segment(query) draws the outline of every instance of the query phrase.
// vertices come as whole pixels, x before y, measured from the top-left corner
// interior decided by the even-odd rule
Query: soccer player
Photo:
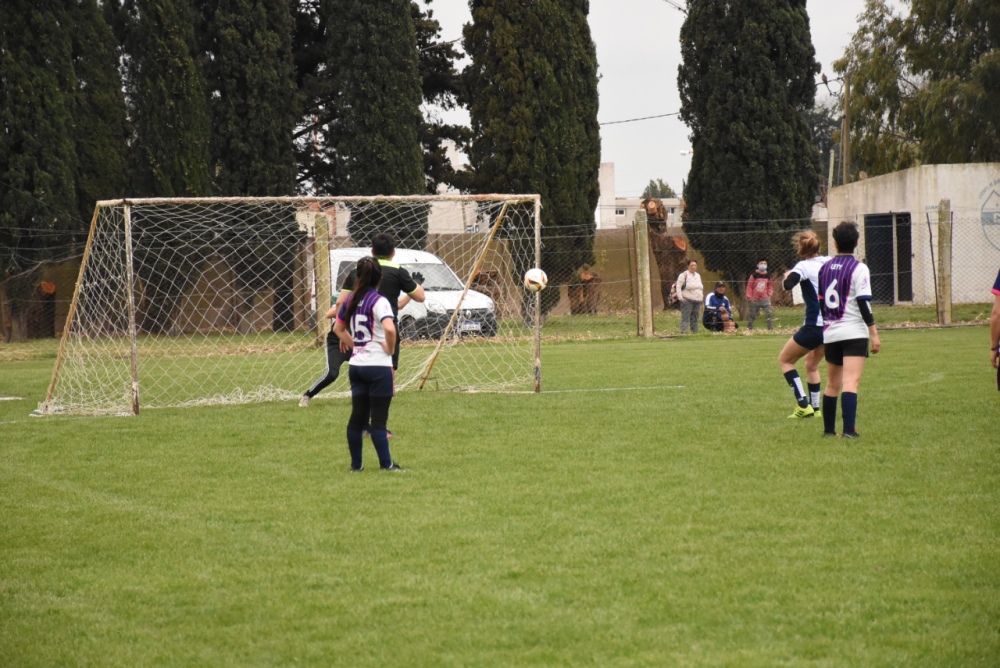
[[[800,261],[784,276],[783,287],[789,291],[800,285],[806,309],[804,323],[786,343],[778,357],[779,364],[786,381],[791,388],[798,407],[788,418],[793,419],[821,416],[820,403],[821,386],[818,368],[824,353],[823,336],[823,323],[818,296],[819,269],[831,258],[819,255],[820,245],[817,235],[810,230],[797,235],[795,241]],[[808,396],[802,385],[802,381],[796,369],[796,362],[805,356],[806,379],[808,384]]]
[[[859,383],[868,353],[870,340],[872,354],[878,354],[881,346],[870,303],[872,298],[869,268],[852,256],[860,238],[856,223],[845,221],[836,226],[832,234],[838,253],[825,264],[819,271],[819,294],[824,322],[824,341],[827,366],[827,383],[823,398],[824,436],[835,436],[837,405],[840,396],[843,412],[843,438],[860,438],[856,428]]]
[[[336,318],[333,330],[345,347],[352,349],[349,367],[352,401],[352,411],[346,429],[352,472],[363,470],[363,434],[367,424],[382,470],[399,471],[403,470],[391,457],[386,426],[391,402],[394,392],[394,374],[392,356],[397,340],[397,332],[390,302],[376,290],[383,273],[379,261],[373,257],[364,257],[357,262],[357,278],[350,297],[346,300]]]
[[[991,364],[997,371],[997,376],[998,390],[1000,390],[1000,271],[998,271],[997,278],[992,289],[994,297],[994,303],[990,318],[991,348]]]
[[[407,270],[392,261],[395,254],[395,242],[392,236],[386,233],[375,234],[372,243],[372,255],[378,260],[382,273],[382,279],[378,286],[378,292],[386,297],[392,307],[394,322],[398,322],[398,311],[410,298],[420,303],[426,299],[423,287],[416,282]],[[342,364],[350,358],[352,352],[331,332],[327,335],[326,348],[327,367],[323,375],[301,396],[299,407],[307,407],[311,399],[337,379]],[[342,285],[335,304],[327,313],[325,317],[332,320],[337,316],[343,304],[350,296],[357,278],[356,271],[351,270]],[[393,356],[393,368],[398,370],[399,350],[399,337],[397,337]]]

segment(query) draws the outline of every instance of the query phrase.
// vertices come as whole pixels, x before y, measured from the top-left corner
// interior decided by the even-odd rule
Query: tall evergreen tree
[[[44,258],[50,247],[58,243],[52,233],[80,228],[81,224],[77,211],[74,175],[77,169],[77,157],[72,138],[71,100],[67,98],[75,86],[69,32],[70,21],[63,0],[7,0],[0,4],[0,116],[0,280],[10,270],[21,270]]]
[[[72,99],[73,133],[78,161],[76,177],[77,204],[82,220],[89,223],[97,200],[124,196],[126,179],[125,164],[129,131],[121,75],[118,67],[119,55],[118,44],[102,14],[96,0],[67,0],[70,5],[73,65],[77,84]]]
[[[335,95],[329,102],[330,121],[320,133],[320,151],[331,169],[315,182],[320,189],[331,194],[350,195],[409,195],[425,193],[425,184],[419,132],[423,121],[420,108],[422,98],[416,39],[409,0],[325,0],[323,11],[327,26],[326,41],[326,68],[333,78]],[[352,219],[351,233],[356,242],[366,244],[374,234],[383,229],[391,230],[399,239],[419,248],[426,236],[426,218],[412,222],[394,214],[394,207],[386,205],[383,215],[373,217],[363,229]]]
[[[440,184],[449,185],[461,190],[470,188],[467,170],[456,171],[449,161],[445,142],[450,140],[460,147],[466,147],[471,139],[471,133],[467,127],[444,122],[434,114],[437,109],[450,110],[456,108],[460,94],[461,78],[454,65],[461,55],[453,44],[441,41],[441,24],[436,20],[430,7],[432,0],[423,0],[425,8],[415,1],[410,4],[416,32],[422,92],[426,112],[421,131],[421,140],[424,158],[424,170],[428,193],[436,193]]]
[[[190,0],[127,0],[123,6],[125,15],[126,89],[133,125],[134,139],[130,157],[131,193],[141,196],[202,196],[210,194],[210,121],[205,83],[196,56],[198,52],[194,34],[195,17]]]
[[[296,169],[293,149],[292,134],[299,117],[292,48],[293,18],[288,0],[197,0],[202,22],[200,41],[203,52],[206,84],[209,91],[212,126],[211,139],[211,157],[214,193],[220,195],[276,196],[294,194]]]
[[[779,263],[790,259],[789,231],[808,222],[818,189],[818,153],[803,113],[814,106],[815,76],[819,70],[811,40],[805,0],[755,0],[744,2],[725,0],[689,0],[681,35],[683,60],[678,79],[682,103],[681,116],[691,129],[693,156],[685,191],[684,227],[694,247],[703,253],[708,269],[719,270],[738,285],[757,258],[768,255]]]
[[[475,189],[482,193],[539,193],[542,198],[543,239],[542,264],[552,284],[566,281],[579,266],[593,262],[594,213],[599,197],[598,175],[600,158],[596,51],[587,21],[590,3],[586,0],[539,0],[528,3],[517,0],[471,0],[472,22],[464,28],[464,46],[472,61],[465,73],[473,136],[469,159],[475,172]],[[533,257],[519,257],[521,271],[525,262],[533,263]],[[542,294],[550,300],[558,296],[555,289]]]

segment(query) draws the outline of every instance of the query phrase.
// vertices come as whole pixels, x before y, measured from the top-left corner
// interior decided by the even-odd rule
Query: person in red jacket
[[[767,259],[760,259],[754,272],[750,275],[746,288],[746,295],[749,302],[749,312],[747,329],[752,330],[756,319],[761,309],[763,309],[767,319],[767,330],[773,330],[773,320],[771,304],[771,299],[773,292],[773,285],[768,273]]]

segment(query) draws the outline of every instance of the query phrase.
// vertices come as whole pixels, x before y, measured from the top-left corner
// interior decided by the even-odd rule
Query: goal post
[[[394,235],[397,251],[394,261],[422,280],[427,300],[400,309],[401,359],[395,386],[444,390],[498,392],[539,390],[540,326],[536,294],[524,291],[521,277],[540,257],[540,198],[536,195],[427,196],[393,197],[155,198],[98,202],[47,395],[39,414],[135,414],[142,408],[297,400],[325,371],[324,345],[332,323],[325,318],[347,274],[361,255],[370,253],[372,236],[382,231]],[[347,396],[346,367],[338,380],[319,396]]]

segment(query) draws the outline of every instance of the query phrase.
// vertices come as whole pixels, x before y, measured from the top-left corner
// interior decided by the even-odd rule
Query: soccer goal
[[[102,201],[97,204],[46,400],[38,408],[42,414],[138,414],[139,408],[172,407],[298,399],[325,368],[325,341],[332,322],[324,318],[359,253],[370,253],[371,237],[382,231],[394,235],[398,261],[423,283],[427,301],[400,310],[402,348],[396,388],[495,392],[538,391],[540,382],[540,323],[537,294],[524,290],[521,276],[540,261],[540,199],[538,195],[401,196],[397,197],[183,198]],[[327,396],[347,391],[346,368]]]

